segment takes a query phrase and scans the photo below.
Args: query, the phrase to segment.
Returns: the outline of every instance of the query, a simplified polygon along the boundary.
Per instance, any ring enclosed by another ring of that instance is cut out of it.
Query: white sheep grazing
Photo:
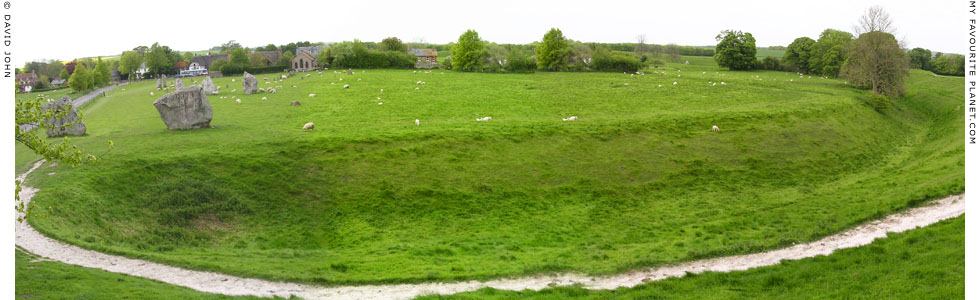
[[[280,79],[287,79],[287,75],[282,75],[281,74]]]
[[[343,81],[343,78],[338,78],[338,81]]]
[[[313,122],[309,122],[305,124],[304,123],[303,129],[304,131],[309,130],[313,130],[315,126]]]
[[[377,100],[381,100],[381,97],[377,97]]]
[[[358,78],[357,81],[361,81],[361,78]]]
[[[719,83],[723,86],[727,84],[724,82]]]
[[[705,75],[706,73],[707,72],[702,72],[702,75]]]
[[[421,81],[417,81],[416,83],[417,85],[421,85],[423,83]]]
[[[349,84],[345,84],[343,87],[344,89],[348,89],[350,87]]]
[[[576,116],[572,116],[568,118],[562,118],[562,121],[574,121],[578,120],[578,117]]]
[[[163,90],[160,88],[155,89],[158,91],[159,91]]]
[[[673,82],[674,87],[675,86],[678,84],[675,80],[675,82]]]
[[[414,89],[417,91],[420,89],[417,87]]]
[[[713,126],[712,129],[713,132],[719,132],[720,130],[718,126]]]
[[[419,126],[420,122],[420,120],[418,119],[415,120],[415,125],[418,126]]]
[[[271,84],[271,82],[267,81],[264,83],[268,85],[269,84]]]
[[[267,100],[267,97],[262,97],[261,100]]]
[[[712,86],[716,86],[716,83],[712,83]]]
[[[277,90],[273,88],[270,88],[268,91],[269,93],[274,94],[278,91]]]
[[[154,96],[154,92],[151,91],[150,94],[152,96]]]
[[[659,84],[658,83],[658,88],[663,86]]]
[[[383,102],[379,102],[378,105],[383,105]]]
[[[380,93],[383,93],[385,91],[382,89],[380,89]]]
[[[624,86],[629,86],[629,83],[624,83]]]
[[[259,93],[264,93],[265,91],[265,89],[264,88],[260,88],[256,91]]]
[[[335,82],[332,82],[331,85],[335,85]]]
[[[417,72],[418,71],[413,71],[413,74],[416,74]]]
[[[242,104],[241,99],[236,99],[236,103],[239,104],[241,104],[241,102]]]
[[[233,93],[237,91],[237,89],[233,89],[231,92]]]
[[[479,122],[483,122],[490,121],[492,118],[488,116],[487,117],[479,118],[478,118],[475,120]]]
[[[231,82],[235,82],[237,80],[233,79],[232,78]]]
[[[284,87],[282,86],[277,86],[274,88],[278,89],[282,89]]]
[[[295,85],[293,85],[292,88],[297,88],[297,86]]]
[[[312,93],[308,95],[310,98],[311,96],[311,98],[316,96],[317,95]]]

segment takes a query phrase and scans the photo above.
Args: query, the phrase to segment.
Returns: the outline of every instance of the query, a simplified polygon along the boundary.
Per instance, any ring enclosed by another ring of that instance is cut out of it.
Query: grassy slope
[[[574,287],[551,288],[540,291],[525,291],[517,292],[486,289],[449,296],[429,296],[416,299],[547,299],[922,299],[963,299],[965,284],[965,217],[960,217],[904,233],[893,234],[868,246],[840,250],[830,255],[795,261],[786,261],[779,265],[739,272],[723,273],[706,273],[648,283],[634,288],[622,288],[610,291],[592,291]]]
[[[15,289],[14,293],[18,299],[178,299],[269,299],[256,297],[232,297],[199,292],[188,288],[178,287],[161,282],[94,269],[86,268],[49,261],[39,260],[33,255],[18,249],[15,258]]]
[[[117,147],[100,162],[73,169],[62,166],[42,169],[30,178],[41,190],[32,209],[48,216],[31,221],[44,234],[84,247],[189,267],[257,277],[329,284],[483,278],[554,271],[605,273],[713,256],[752,252],[820,237],[934,197],[963,191],[963,144],[956,106],[962,81],[913,72],[907,97],[883,115],[863,105],[864,93],[835,80],[800,78],[781,72],[726,72],[712,65],[710,58],[691,57],[692,66],[671,65],[667,77],[594,73],[481,74],[440,72],[424,75],[402,70],[373,70],[345,78],[351,89],[329,85],[335,75],[288,80],[279,94],[240,96],[244,104],[212,96],[215,129],[169,133],[153,109],[150,82],[132,85],[85,110],[89,135],[75,140],[91,152],[101,152],[109,138]],[[307,121],[317,122],[317,131],[304,132],[299,129]],[[582,120],[565,124],[558,119],[577,114]],[[477,123],[472,118],[492,115],[493,122]],[[708,80],[729,82],[726,87],[707,85]],[[723,128],[719,134],[708,131],[712,124]],[[416,79],[428,84],[414,92]],[[303,101],[302,107],[288,106],[293,99]],[[385,105],[376,105],[382,87]],[[232,78],[219,78],[217,84],[225,86]]]

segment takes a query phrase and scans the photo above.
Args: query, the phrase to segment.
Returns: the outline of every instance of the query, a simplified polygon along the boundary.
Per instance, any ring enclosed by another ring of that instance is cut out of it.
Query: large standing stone
[[[184,87],[184,84],[181,79],[177,78],[176,80],[175,78],[175,83],[176,87],[178,90]]]
[[[157,79],[157,89],[162,89],[167,87],[166,75],[161,75],[161,77]]]
[[[170,130],[190,129],[201,128],[208,128],[212,117],[212,108],[201,86],[188,86],[168,94],[158,99],[153,103],[159,113],[161,118]]]
[[[242,79],[242,83],[243,89],[245,94],[252,94],[256,93],[257,89],[258,82],[256,78],[252,75],[246,72],[245,72]]]
[[[201,85],[204,92],[205,93],[211,95],[217,94],[217,89],[212,80],[210,77],[205,77],[202,81]]]
[[[46,121],[47,124],[54,125],[55,127],[47,130],[46,134],[51,137],[55,137],[67,135],[84,135],[87,129],[84,123],[80,120],[76,109],[73,107],[69,110],[68,106],[72,104],[71,98],[68,96],[63,96],[62,98],[49,104],[41,110],[45,112],[54,110],[56,114],[68,113],[60,117],[54,117]]]

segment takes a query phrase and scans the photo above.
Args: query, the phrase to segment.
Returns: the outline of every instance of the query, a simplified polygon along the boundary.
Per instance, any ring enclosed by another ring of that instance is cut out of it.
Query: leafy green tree
[[[932,55],[931,51],[923,48],[915,48],[909,51],[910,63],[910,67],[913,68],[926,70],[930,70],[930,63]]]
[[[729,70],[747,70],[756,67],[756,55],[757,49],[755,44],[755,40],[751,33],[731,30],[725,30],[716,36],[716,40],[720,42],[716,45],[714,58],[719,66],[729,68]]]
[[[127,75],[134,74],[136,70],[140,68],[140,67],[143,62],[143,57],[139,52],[135,51],[124,51],[119,60],[119,69],[120,74]]]
[[[900,96],[904,91],[904,78],[909,74],[909,59],[893,35],[882,31],[871,31],[861,35],[857,40],[847,46],[847,59],[841,70],[841,75],[851,83],[861,87],[869,88],[873,94],[886,96],[894,98]]]
[[[791,65],[804,72],[810,72],[809,64],[810,56],[816,41],[808,37],[801,37],[794,40],[786,49],[781,63]]]
[[[471,29],[460,35],[457,42],[451,49],[451,55],[453,59],[452,64],[454,69],[466,71],[476,71],[484,68],[483,62],[488,53],[485,41],[481,40],[477,32]]]
[[[86,91],[92,88],[93,84],[93,77],[91,73],[83,63],[78,63],[69,79],[68,84],[74,91],[79,92]]]
[[[395,51],[406,52],[407,50],[405,45],[399,38],[395,37],[388,37],[381,41],[380,47],[382,51]]]
[[[111,73],[108,67],[108,64],[99,57],[93,75],[93,82],[95,86],[103,86],[111,82]]]
[[[221,58],[216,60],[211,63],[210,68],[212,70],[216,70],[221,71],[223,66],[227,65],[229,63],[228,59]]]
[[[249,64],[249,59],[245,49],[240,47],[230,50],[230,64],[238,65],[241,66],[245,66]]]
[[[174,73],[174,64],[177,62],[176,59],[178,55],[167,46],[162,46],[155,42],[149,49],[149,50],[145,56],[145,61],[150,73],[155,74],[170,74]]]
[[[844,63],[846,59],[846,46],[853,40],[853,36],[847,32],[831,29],[826,29],[820,36],[813,48],[809,60],[809,65],[811,73],[834,77],[838,76],[841,67]]]
[[[191,52],[183,52],[181,57],[183,62],[189,62],[194,58],[195,54]]]
[[[539,69],[554,71],[566,70],[571,51],[570,42],[565,38],[560,30],[556,28],[551,28],[543,37],[541,42],[537,46],[535,50],[536,59],[536,63]]]
[[[965,70],[964,68],[965,64],[965,57],[962,55],[937,53],[935,58],[930,62],[931,69],[935,74],[945,75],[964,76]]]
[[[292,60],[295,56],[292,52],[283,52],[281,56],[279,58],[277,62],[277,65],[281,65],[286,66],[290,65]]]
[[[65,69],[62,69],[60,73],[59,72],[59,77],[60,79],[67,80],[70,76],[69,72]]]
[[[328,67],[331,65],[333,58],[332,52],[330,48],[325,48],[320,54],[317,58],[317,60],[318,64],[322,67]],[[290,58],[290,62],[291,60],[293,58]],[[289,64],[288,62],[287,65]]]
[[[224,43],[220,46],[221,52],[226,54],[230,54],[232,50],[242,48],[242,47],[239,43],[234,40],[230,40],[229,42]]]

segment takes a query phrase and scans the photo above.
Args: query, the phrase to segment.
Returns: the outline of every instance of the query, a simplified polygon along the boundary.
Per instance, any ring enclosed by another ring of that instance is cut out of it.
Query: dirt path
[[[105,254],[70,245],[45,237],[25,223],[18,223],[16,227],[16,244],[36,255],[65,263],[147,278],[206,292],[230,295],[283,296],[295,295],[307,299],[407,299],[426,294],[450,294],[474,290],[485,287],[510,290],[542,289],[552,285],[581,284],[588,289],[611,289],[619,287],[632,287],[645,281],[684,276],[687,272],[698,273],[709,271],[723,272],[743,270],[777,264],[782,260],[794,260],[821,255],[827,255],[838,249],[862,246],[870,243],[875,239],[885,237],[887,232],[901,232],[958,216],[965,212],[965,201],[962,194],[933,201],[925,206],[911,209],[813,242],[767,252],[694,261],[674,265],[634,271],[624,274],[597,277],[574,274],[547,275],[495,280],[483,282],[478,281],[366,286],[324,287],[237,277],[209,272],[188,270],[146,261]],[[23,201],[29,201],[38,190],[25,185],[20,196]],[[21,180],[42,165],[42,161],[35,164],[32,169],[17,178]]]

